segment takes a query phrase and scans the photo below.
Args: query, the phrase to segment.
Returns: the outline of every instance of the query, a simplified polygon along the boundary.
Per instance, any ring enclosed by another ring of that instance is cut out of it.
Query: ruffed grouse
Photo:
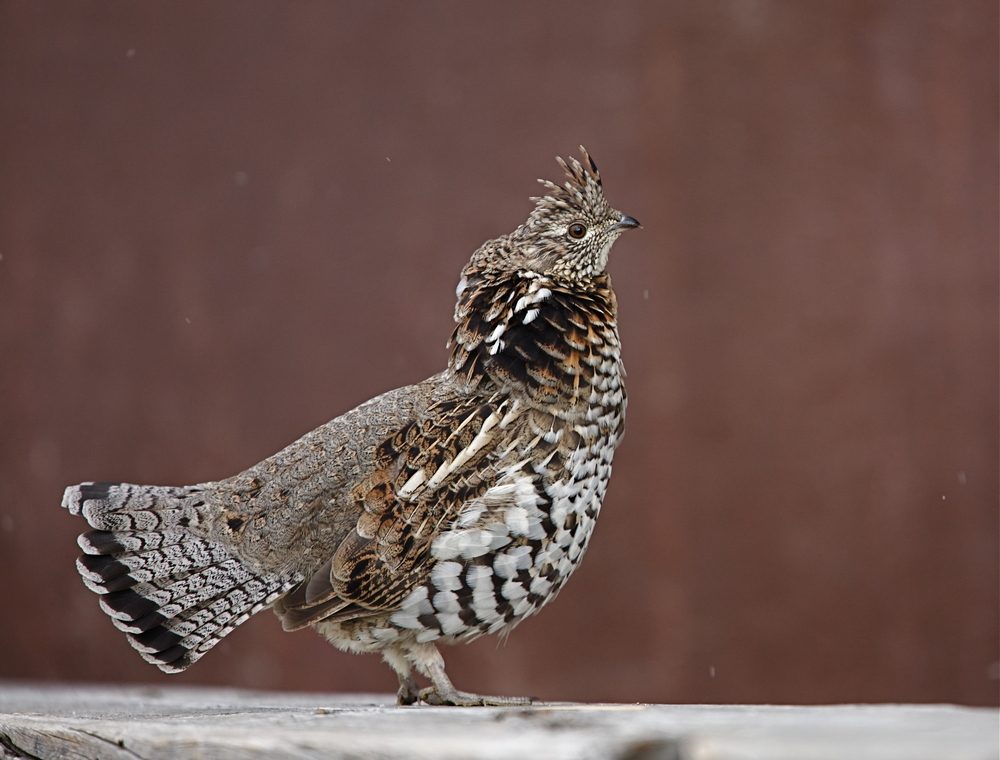
[[[448,368],[422,382],[385,393],[323,425],[247,471],[224,480],[179,488],[93,482],[66,488],[62,506],[85,518],[92,529],[80,536],[78,570],[106,613],[145,659],[169,674],[186,669],[242,622],[271,605],[287,631],[312,626],[338,648],[352,652],[379,652],[399,676],[398,702],[464,705],[525,703],[527,699],[479,696],[454,689],[436,646],[508,631],[555,597],[584,554],[608,484],[614,452],[622,436],[626,405],[614,293],[606,268],[611,247],[622,232],[639,224],[606,203],[597,167],[583,148],[583,161],[557,159],[567,176],[562,186],[549,181],[526,221],[511,233],[482,244],[460,275]],[[431,680],[430,688],[418,689],[416,672]]]

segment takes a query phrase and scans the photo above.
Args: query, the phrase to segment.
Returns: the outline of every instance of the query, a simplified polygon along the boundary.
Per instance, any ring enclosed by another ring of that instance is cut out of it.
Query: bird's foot
[[[402,705],[412,705],[418,703],[422,698],[421,691],[411,675],[400,676],[400,685],[397,694],[397,704]]]
[[[525,706],[532,704],[533,699],[529,697],[496,696],[482,695],[452,689],[442,692],[433,686],[420,690],[419,699],[426,704],[440,706],[460,706],[464,707],[481,706],[500,706],[504,707]]]
[[[397,693],[397,704],[404,706],[412,705],[418,702],[421,698],[420,694],[411,691],[401,686]]]
[[[396,699],[400,705],[411,705],[419,702],[436,706],[493,706],[510,707],[531,705],[533,700],[529,697],[487,696],[456,690],[445,672],[443,659],[433,643],[411,643],[404,645],[387,646],[383,651],[383,658],[397,673],[400,684]],[[413,667],[432,682],[432,686],[420,689],[414,679]]]

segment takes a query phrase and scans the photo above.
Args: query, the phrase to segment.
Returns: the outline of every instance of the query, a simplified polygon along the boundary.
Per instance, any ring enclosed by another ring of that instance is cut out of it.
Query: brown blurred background
[[[233,474],[379,391],[421,379],[443,367],[457,273],[475,246],[521,222],[540,176],[557,176],[553,156],[585,143],[600,163],[611,202],[642,220],[645,229],[622,240],[612,256],[630,391],[630,417],[599,529],[583,567],[556,603],[518,629],[503,647],[494,638],[445,652],[459,687],[556,699],[701,702],[998,701],[998,15],[995,1],[778,1],[513,4],[503,9],[454,3],[37,2],[0,1],[0,571],[6,596],[0,635],[0,678],[210,684],[322,690],[395,690],[395,678],[377,658],[341,655],[311,632],[285,635],[269,612],[246,624],[184,676],[167,677],[139,660],[81,585],[73,566],[80,523],[58,508],[63,486],[93,477],[172,485]]]

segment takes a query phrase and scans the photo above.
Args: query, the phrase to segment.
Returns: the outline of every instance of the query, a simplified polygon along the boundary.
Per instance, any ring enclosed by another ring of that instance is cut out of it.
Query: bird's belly
[[[412,591],[397,610],[386,615],[336,626],[343,643],[328,635],[336,645],[358,651],[376,650],[398,641],[469,641],[485,634],[505,632],[552,600],[578,565],[592,535],[610,477],[618,433],[613,427],[567,455],[563,467],[540,482],[537,476],[525,474],[521,490],[513,488],[512,503],[462,517],[438,537],[432,551],[433,564],[426,582]],[[529,482],[544,488],[543,494],[529,488]]]

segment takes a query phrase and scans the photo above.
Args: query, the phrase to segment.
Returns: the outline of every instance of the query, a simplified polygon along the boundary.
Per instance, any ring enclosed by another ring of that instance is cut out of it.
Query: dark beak
[[[626,214],[623,214],[619,222],[617,223],[616,228],[621,229],[633,229],[641,226],[639,221],[632,217]]]

